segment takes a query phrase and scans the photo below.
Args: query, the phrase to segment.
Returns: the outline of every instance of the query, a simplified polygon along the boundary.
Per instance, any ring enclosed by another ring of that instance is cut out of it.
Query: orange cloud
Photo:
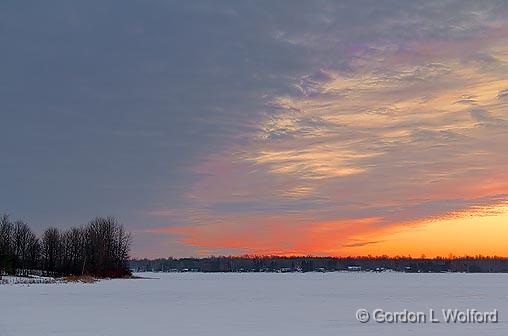
[[[505,243],[505,238],[508,233],[508,205],[504,202],[494,206],[478,207],[440,217],[409,222],[394,223],[393,225],[382,225],[382,218],[367,218],[336,221],[325,221],[292,225],[282,222],[266,220],[255,227],[229,224],[211,224],[194,227],[169,227],[150,230],[151,233],[176,235],[181,237],[181,243],[195,247],[197,252],[205,255],[214,254],[223,249],[236,250],[239,254],[282,255],[330,255],[334,256],[387,255],[391,256],[406,255],[420,256],[422,253],[429,257],[455,255],[491,255],[508,256],[508,248]]]

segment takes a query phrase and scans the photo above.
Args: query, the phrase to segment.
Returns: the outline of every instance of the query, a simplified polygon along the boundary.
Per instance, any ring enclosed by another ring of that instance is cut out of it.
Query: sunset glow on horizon
[[[181,242],[198,248],[205,245],[215,248],[243,249],[247,255],[314,256],[383,256],[396,257],[403,256],[422,257],[504,256],[508,255],[508,248],[506,244],[508,213],[508,206],[504,204],[473,209],[459,213],[450,214],[442,218],[427,219],[418,222],[398,223],[385,227],[376,227],[377,218],[369,218],[341,223],[335,222],[312,223],[302,227],[285,227],[276,222],[261,227],[261,232],[265,234],[265,238],[255,238],[247,232],[233,232],[228,236],[223,234],[229,230],[230,226],[207,226],[205,230],[181,227],[174,227],[154,229],[150,233],[178,235],[185,237]],[[207,256],[214,253],[206,249],[197,251],[198,255]],[[280,242],[286,242],[285,246],[281,246]]]

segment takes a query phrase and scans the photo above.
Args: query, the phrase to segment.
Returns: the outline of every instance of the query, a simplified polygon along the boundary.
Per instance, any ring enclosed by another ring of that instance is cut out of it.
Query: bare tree
[[[129,273],[127,262],[129,257],[129,251],[131,240],[130,236],[118,222],[115,217],[109,217],[105,218],[97,217],[90,222],[86,229],[86,248],[85,246],[87,265],[86,270],[90,273],[105,276],[115,277],[125,275]]]
[[[19,220],[14,223],[13,239],[14,259],[14,269],[26,270],[30,261],[30,244],[34,237],[34,235],[31,231],[29,226],[24,222]]]
[[[13,272],[13,232],[14,230],[12,222],[10,220],[8,215],[5,214],[0,217],[0,275],[4,272]]]
[[[60,266],[61,246],[60,233],[58,229],[53,227],[50,227],[44,231],[42,238],[42,265],[44,270],[52,272],[57,272]]]
[[[132,242],[131,234],[126,232],[123,226],[119,225],[116,230],[116,242],[114,254],[115,261],[117,269],[125,269],[128,267],[127,262],[129,259],[131,240]]]
[[[85,260],[85,230],[81,228],[71,228],[65,232],[61,235],[62,257],[62,272],[69,274],[74,274],[76,275],[82,273],[82,266]]]
[[[25,260],[24,268],[34,270],[38,268],[39,264],[41,249],[40,241],[34,233],[30,231],[27,238],[27,248]]]

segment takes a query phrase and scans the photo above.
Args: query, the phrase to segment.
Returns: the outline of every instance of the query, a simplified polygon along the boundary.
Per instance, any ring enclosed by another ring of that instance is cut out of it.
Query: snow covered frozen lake
[[[199,273],[143,273],[139,275],[158,279],[108,280],[93,284],[66,283],[26,285],[0,285],[0,336],[89,335],[145,336],[156,335],[218,335],[317,335],[505,335],[508,330],[508,274],[451,274],[359,273],[287,273],[283,274],[257,273],[204,274]],[[440,323],[408,324],[402,323],[394,324],[373,322],[360,323],[354,315],[361,307],[372,313],[377,308],[393,312],[406,310],[426,312],[434,308],[440,315],[443,308],[474,309],[481,311],[499,310],[499,324],[454,324]]]

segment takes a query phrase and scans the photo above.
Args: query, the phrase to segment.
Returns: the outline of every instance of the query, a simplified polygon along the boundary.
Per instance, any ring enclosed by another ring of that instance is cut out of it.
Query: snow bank
[[[17,285],[22,284],[20,285],[35,284],[49,284],[57,282],[54,278],[48,277],[32,276],[28,277],[6,276],[2,276],[2,279],[0,279],[0,285]]]

